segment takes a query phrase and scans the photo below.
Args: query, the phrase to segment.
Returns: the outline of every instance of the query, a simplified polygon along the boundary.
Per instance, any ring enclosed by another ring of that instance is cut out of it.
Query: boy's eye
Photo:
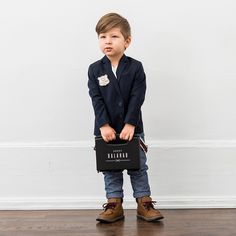
[[[98,38],[106,38],[104,37],[106,36],[102,35]]]
[[[118,38],[118,36],[116,35],[111,36],[114,38]]]

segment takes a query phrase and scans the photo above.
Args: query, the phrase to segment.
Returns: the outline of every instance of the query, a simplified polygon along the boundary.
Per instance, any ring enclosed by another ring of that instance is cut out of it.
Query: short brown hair
[[[127,20],[127,19],[116,13],[109,13],[101,17],[96,26],[96,31],[98,35],[102,33],[105,33],[113,28],[117,28],[116,27],[120,28],[121,32],[125,39],[127,39],[130,35],[131,37],[131,31],[130,26]]]

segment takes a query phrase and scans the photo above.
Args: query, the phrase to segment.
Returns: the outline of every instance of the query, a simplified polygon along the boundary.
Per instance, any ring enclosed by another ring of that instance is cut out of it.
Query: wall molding
[[[0,198],[0,210],[42,210],[75,209],[100,209],[105,200],[104,198],[59,198],[36,198]],[[163,196],[164,197],[153,196],[153,200],[157,200],[157,207],[160,209],[179,209],[202,208],[236,208],[236,197],[226,196],[219,197],[213,196],[199,196],[191,197],[177,196],[173,197]],[[124,198],[124,209],[136,209],[136,204],[134,198]]]
[[[236,148],[236,140],[147,140],[147,143],[150,148]],[[0,149],[9,148],[13,148],[11,149],[18,148],[90,148],[94,146],[94,142],[92,141],[88,141],[84,140],[86,141],[63,141],[41,142],[0,142]]]

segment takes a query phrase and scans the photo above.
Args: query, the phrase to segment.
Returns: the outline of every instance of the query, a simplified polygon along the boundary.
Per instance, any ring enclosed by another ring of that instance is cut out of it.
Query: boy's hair
[[[130,26],[128,22],[125,18],[120,15],[116,13],[109,13],[101,17],[96,26],[96,31],[98,35],[102,33],[105,33],[113,28],[120,28],[121,32],[125,39],[127,39],[130,35],[131,37],[131,30]]]

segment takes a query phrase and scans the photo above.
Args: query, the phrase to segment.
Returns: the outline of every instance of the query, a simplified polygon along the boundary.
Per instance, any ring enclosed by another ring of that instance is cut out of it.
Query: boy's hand
[[[100,129],[101,133],[101,135],[102,137],[105,142],[108,142],[116,139],[116,135],[115,135],[116,133],[114,129],[108,124],[103,125]]]
[[[134,135],[135,126],[134,126],[130,124],[125,124],[125,125],[122,130],[120,134],[120,139],[127,140],[131,141]]]

